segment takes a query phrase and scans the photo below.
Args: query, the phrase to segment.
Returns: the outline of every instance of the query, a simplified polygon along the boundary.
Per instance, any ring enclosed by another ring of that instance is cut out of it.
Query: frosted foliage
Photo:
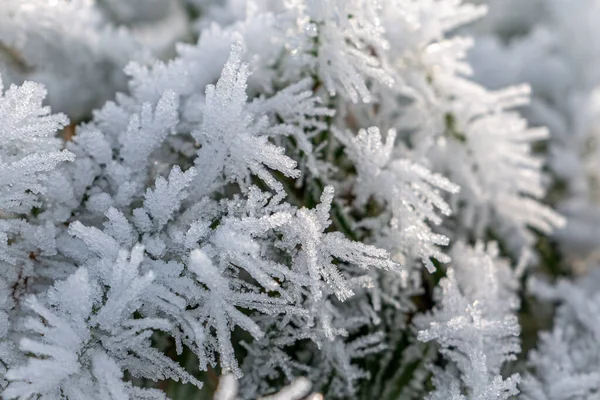
[[[130,167],[135,167],[143,164],[151,154],[165,139],[167,135],[173,131],[177,122],[177,99],[175,94],[171,92],[165,92],[158,102],[153,112],[151,105],[147,103],[143,104],[139,114],[135,114],[130,118],[127,130],[123,135],[118,138],[120,146],[120,153],[124,164]],[[143,142],[145,147],[139,147]]]
[[[350,286],[345,280],[338,268],[331,262],[335,259],[356,264],[358,266],[364,268],[371,266],[387,269],[394,268],[394,263],[387,259],[387,252],[374,247],[351,242],[338,233],[324,233],[330,223],[329,218],[329,213],[334,192],[332,187],[326,187],[321,199],[321,203],[313,210],[301,209],[297,211],[295,224],[289,226],[286,239],[290,245],[299,244],[302,248],[295,256],[299,262],[297,264],[305,267],[308,274],[315,284],[312,285],[312,292],[313,300],[320,300],[324,295],[319,283],[323,279],[339,300],[346,300],[354,294]]]
[[[598,245],[596,230],[598,217],[598,177],[597,173],[598,147],[598,86],[600,82],[596,66],[600,56],[600,47],[587,39],[598,34],[598,19],[600,15],[600,4],[594,0],[588,0],[570,4],[562,0],[540,1],[530,0],[517,8],[500,1],[489,1],[490,15],[481,22],[480,29],[485,32],[469,54],[477,80],[493,87],[527,81],[532,87],[531,105],[526,109],[527,118],[535,123],[548,126],[551,136],[548,144],[549,164],[552,173],[557,176],[564,185],[556,187],[559,209],[568,219],[567,227],[557,232],[557,236],[563,248],[572,257],[579,257],[594,252]],[[511,14],[511,9],[520,15],[519,19],[506,18]]]
[[[54,396],[61,391],[89,398],[103,398],[99,393],[121,392],[121,398],[133,390],[130,385],[122,382],[122,370],[126,367],[134,376],[155,378],[162,376],[202,385],[162,354],[151,348],[150,335],[153,329],[169,331],[169,322],[159,318],[132,319],[130,315],[141,307],[140,294],[145,291],[153,291],[153,274],[139,275],[138,269],[143,257],[143,248],[138,246],[133,249],[130,256],[125,251],[119,251],[112,265],[93,260],[89,265],[102,274],[93,279],[85,268],[81,268],[64,282],[57,284],[47,292],[48,309],[35,298],[28,299],[27,306],[48,322],[48,327],[32,317],[26,321],[26,327],[40,335],[40,340],[22,339],[20,344],[21,350],[46,357],[42,359],[33,358],[25,365],[10,371],[6,377],[13,381],[3,394],[9,398],[26,398],[30,395]],[[83,231],[90,240],[101,239],[101,234],[88,229]],[[99,285],[110,287],[109,293],[102,293]],[[62,372],[52,374],[51,370]]]
[[[531,122],[548,126],[551,137],[547,145],[550,171],[557,178],[552,194],[559,210],[567,216],[567,226],[555,234],[561,250],[566,255],[573,278],[561,277],[551,284],[545,279],[530,280],[530,289],[541,301],[553,303],[557,306],[552,327],[539,334],[536,350],[529,353],[529,372],[520,386],[525,399],[594,399],[598,397],[597,294],[598,270],[597,259],[598,237],[597,233],[598,219],[598,75],[597,65],[600,54],[598,44],[588,39],[597,36],[600,5],[597,1],[568,2],[559,0],[523,2],[485,1],[491,10],[476,28],[482,33],[469,55],[477,80],[492,87],[528,81],[532,88],[531,105],[525,109],[525,114]]]
[[[234,350],[231,344],[231,330],[234,325],[238,325],[246,330],[256,338],[261,338],[263,333],[255,322],[235,308],[236,304],[242,305],[253,300],[258,301],[260,297],[251,298],[255,296],[243,296],[231,291],[228,282],[212,264],[211,260],[201,251],[197,250],[190,255],[190,269],[197,274],[199,281],[207,286],[210,294],[204,306],[199,310],[200,318],[205,319],[216,332],[218,343],[218,349],[221,359],[221,366],[227,370],[231,370],[237,374],[242,375],[235,362]]]
[[[594,399],[599,389],[598,366],[600,362],[600,355],[598,351],[598,337],[600,316],[598,312],[598,303],[599,299],[596,289],[600,277],[596,266],[592,271],[573,282],[561,279],[554,286],[538,280],[530,280],[530,287],[533,293],[543,300],[559,303],[554,320],[554,328],[550,331],[540,333],[537,349],[530,354],[529,359],[531,374],[527,375],[522,384],[523,398],[528,400],[547,399]]]
[[[472,43],[465,25],[484,15],[485,8],[458,0],[260,0],[34,1],[6,0],[0,9],[0,68],[9,83],[32,78],[46,85],[51,106],[73,118],[74,124],[42,104],[47,90],[34,82],[0,89],[0,394],[5,399],[159,399],[212,395],[220,374],[216,400],[259,399],[505,399],[518,394],[519,375],[503,374],[520,350],[518,312],[525,261],[513,268],[507,258],[534,252],[536,233],[549,234],[563,219],[541,201],[546,195],[543,153],[532,155],[532,145],[548,138],[546,128],[531,128],[519,112],[530,96],[525,85],[489,90],[473,81],[466,53]],[[543,359],[533,353],[531,374],[524,379],[525,397],[544,390]],[[198,35],[196,43],[179,44],[172,54],[172,41],[190,39],[190,31]],[[577,311],[594,313],[591,306]]]
[[[216,86],[209,86],[201,120],[180,120],[178,110],[189,105],[188,99],[168,90],[154,104],[147,102],[135,106],[132,99],[122,97],[99,112],[94,121],[81,127],[69,147],[78,157],[65,171],[73,180],[73,193],[83,201],[72,213],[81,216],[81,221],[72,220],[57,244],[61,255],[84,271],[93,305],[75,328],[70,320],[65,329],[86,332],[71,343],[57,342],[49,331],[29,330],[41,337],[40,341],[25,338],[19,347],[30,355],[28,362],[10,370],[7,393],[16,397],[62,390],[66,387],[84,387],[90,379],[99,384],[123,378],[125,372],[136,378],[180,380],[202,386],[199,382],[152,345],[150,337],[160,332],[173,337],[179,355],[185,345],[197,355],[202,370],[217,365],[239,377],[244,373],[238,365],[232,332],[237,326],[259,341],[278,319],[289,319],[282,329],[295,340],[308,339],[318,344],[345,334],[345,327],[333,327],[339,313],[329,298],[347,299],[368,281],[357,276],[354,268],[399,269],[384,250],[347,239],[338,232],[324,232],[330,225],[330,210],[334,189],[326,186],[321,204],[312,210],[281,202],[285,188],[263,165],[297,177],[296,162],[284,155],[284,149],[269,140],[271,136],[301,135],[304,128],[318,129],[325,126],[316,119],[332,115],[307,93],[309,81],[301,82],[273,98],[248,103],[246,91],[247,69],[239,60],[244,48],[236,44]],[[32,352],[27,342],[71,353],[55,362],[64,364],[65,373],[49,384],[24,378],[38,367],[39,362],[55,361],[42,352]],[[172,162],[178,151],[169,140],[180,126],[198,126],[190,131],[200,149],[187,155],[194,166],[185,170]],[[51,314],[61,320],[64,307],[45,296],[36,297],[30,308],[45,318]],[[233,183],[239,186],[240,194],[218,201],[206,195],[219,192]],[[261,192],[250,179],[257,176],[275,190],[273,194]],[[70,286],[59,281],[49,291],[68,298]],[[125,383],[110,396],[132,393],[133,387]],[[346,359],[342,353],[335,356],[351,370],[352,351]],[[265,160],[264,146],[273,151]],[[90,391],[107,391],[95,385]],[[308,153],[311,149],[308,145],[301,150]],[[239,138],[227,137],[238,132]],[[325,311],[318,304],[329,305]],[[314,292],[313,300],[305,296]],[[221,151],[224,157],[213,157]]]
[[[563,219],[539,201],[545,193],[541,161],[531,155],[530,145],[546,137],[543,130],[527,128],[527,123],[513,109],[527,101],[527,88],[511,87],[492,92],[471,80],[472,70],[466,59],[466,52],[473,45],[470,38],[447,34],[463,24],[479,17],[485,12],[485,7],[464,4],[460,1],[407,1],[384,1],[382,23],[386,29],[388,41],[397,41],[403,45],[391,47],[392,58],[398,65],[397,73],[404,78],[398,90],[412,101],[405,112],[399,113],[392,108],[382,110],[382,119],[392,118],[405,127],[414,127],[412,132],[407,132],[417,160],[424,159],[431,163],[430,168],[443,173],[462,189],[451,204],[461,220],[461,224],[475,230],[477,238],[488,228],[506,235],[509,247],[518,256],[522,248],[532,245],[534,239],[527,227],[547,232],[564,223]],[[383,91],[383,95],[387,97],[394,95]]]
[[[518,373],[505,379],[500,374],[500,369],[505,362],[514,359],[516,353],[520,351],[518,336],[519,327],[515,313],[519,306],[516,290],[518,286],[518,282],[509,264],[505,261],[497,258],[498,254],[497,248],[491,243],[487,249],[479,242],[474,249],[458,243],[453,250],[453,266],[448,269],[448,276],[442,280],[438,294],[438,304],[431,314],[419,318],[415,324],[422,329],[417,333],[420,341],[436,341],[441,347],[441,353],[451,362],[443,373],[437,375],[435,381],[436,389],[430,398],[435,399],[450,398],[463,399],[506,399],[518,393],[516,386],[520,379]],[[468,395],[462,396],[463,391]]]
[[[68,151],[61,151],[61,142],[55,138],[56,132],[67,124],[67,118],[61,114],[51,115],[48,107],[42,105],[46,92],[44,88],[32,82],[26,82],[22,87],[11,86],[3,94],[2,77],[0,77],[0,208],[5,212],[28,213],[32,207],[40,205],[39,195],[46,193],[48,173],[54,169],[62,162],[74,159]]]
[[[504,113],[500,115],[489,114],[482,119],[477,115],[484,110],[473,110],[473,112],[465,112],[465,121],[456,120],[448,121],[451,128],[461,132],[464,123],[465,138],[459,137],[459,141],[464,140],[468,143],[467,148],[456,145],[456,141],[448,141],[442,144],[443,148],[462,158],[469,159],[473,167],[467,170],[457,165],[454,169],[456,182],[460,184],[464,191],[471,190],[470,196],[478,199],[475,204],[487,205],[487,209],[480,206],[465,209],[464,216],[470,224],[474,224],[480,231],[491,219],[498,230],[510,232],[515,236],[510,245],[517,249],[521,247],[518,243],[533,243],[533,237],[526,229],[526,225],[533,226],[543,232],[551,232],[555,226],[564,225],[564,220],[549,208],[539,203],[536,199],[541,197],[545,191],[542,183],[541,162],[530,155],[530,150],[526,144],[545,138],[547,133],[542,130],[526,129],[526,122],[515,113]],[[522,99],[523,91],[514,90],[491,94],[496,100],[488,99],[493,104],[518,105]],[[472,186],[468,186],[462,182],[472,182]],[[491,146],[496,150],[490,155]]]
[[[369,102],[373,99],[367,85],[366,77],[372,78],[390,87],[395,82],[390,74],[374,54],[385,51],[389,46],[382,33],[373,3],[363,0],[348,2],[335,0],[317,1],[308,0],[303,7],[298,7],[299,14],[297,22],[305,30],[307,50],[316,53],[314,61],[319,75],[330,94],[335,94],[342,89],[353,102],[361,101]]]
[[[566,227],[554,234],[572,269],[573,279],[562,277],[551,283],[544,279],[531,279],[529,288],[540,300],[557,304],[552,327],[539,334],[536,350],[529,353],[529,372],[520,386],[525,399],[594,399],[598,397],[597,294],[598,270],[597,259],[598,237],[597,233],[598,209],[598,74],[597,65],[600,53],[596,43],[588,39],[597,35],[600,4],[596,1],[569,2],[558,0],[521,2],[487,1],[491,12],[477,27],[482,34],[469,56],[477,80],[492,87],[528,81],[532,88],[532,103],[525,111],[529,121],[548,126],[551,136],[547,145],[550,171],[558,178],[552,192],[554,200],[567,219]]]
[[[459,188],[441,175],[432,173],[426,168],[407,159],[393,158],[393,153],[396,131],[390,130],[384,143],[378,128],[372,127],[366,130],[361,130],[356,137],[338,132],[337,136],[345,145],[350,158],[357,164],[357,182],[355,190],[357,206],[362,206],[371,198],[375,198],[390,207],[391,213],[388,226],[381,232],[380,242],[403,247],[394,249],[404,263],[404,257],[420,258],[431,272],[435,269],[429,257],[434,257],[443,262],[448,262],[449,258],[439,251],[435,245],[446,245],[448,241],[447,237],[434,233],[425,222],[437,225],[442,224],[442,216],[450,216],[451,210],[439,190],[457,194]]]
[[[265,167],[278,171],[289,177],[299,177],[295,161],[284,155],[284,149],[269,142],[269,121],[266,116],[258,115],[254,116],[247,111],[246,82],[249,74],[247,65],[241,63],[242,45],[235,45],[216,86],[210,85],[206,87],[206,103],[204,107],[202,124],[198,132],[192,134],[202,147],[198,152],[198,168],[205,172],[200,183],[202,187],[211,188],[214,181],[220,180],[223,175],[244,186],[248,184],[251,175],[259,176],[270,188],[280,191],[283,189],[280,183],[276,182]]]
[[[176,166],[171,171],[167,180],[159,176],[156,181],[154,190],[148,189],[145,196],[144,206],[148,213],[161,229],[172,217],[174,212],[180,208],[181,203],[187,196],[187,192],[184,190],[190,183],[196,175],[196,169],[190,168],[184,173]]]

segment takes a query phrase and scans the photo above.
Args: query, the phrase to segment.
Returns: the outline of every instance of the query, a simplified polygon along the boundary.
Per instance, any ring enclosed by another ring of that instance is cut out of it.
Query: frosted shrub
[[[532,371],[520,376],[515,367],[521,349],[519,314],[524,278],[538,258],[538,239],[564,225],[564,218],[543,202],[547,184],[542,156],[531,147],[549,136],[546,128],[531,128],[518,111],[530,101],[528,85],[489,89],[475,82],[466,55],[473,42],[467,25],[486,14],[486,7],[457,0],[431,0],[147,1],[41,1],[0,0],[0,68],[5,80],[24,83],[3,88],[0,103],[0,383],[3,399],[173,399],[215,395],[216,399],[380,398],[385,399],[506,399],[524,390],[525,398],[542,399],[549,361],[531,352]],[[74,135],[60,135],[69,120],[42,105],[46,92],[54,110],[68,114],[77,125]],[[173,41],[187,40],[194,31],[198,36],[195,44],[179,42],[176,55],[169,59]],[[559,291],[546,286],[546,299],[560,300]],[[64,18],[75,21],[72,29],[63,29]]]

